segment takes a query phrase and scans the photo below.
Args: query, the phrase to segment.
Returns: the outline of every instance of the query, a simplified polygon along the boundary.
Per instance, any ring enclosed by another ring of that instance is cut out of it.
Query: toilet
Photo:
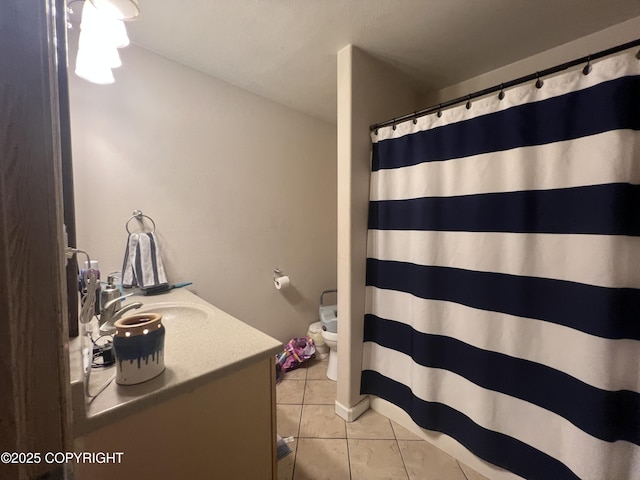
[[[320,320],[309,325],[307,336],[313,340],[316,349],[315,353],[316,359],[322,360],[326,359],[329,355],[329,348],[324,342],[322,335],[322,326]]]
[[[330,380],[337,381],[337,333],[330,332],[322,330],[322,335],[324,342],[329,348],[329,359],[327,371],[327,376]]]
[[[320,307],[319,311],[322,330],[321,334],[325,345],[329,347],[329,359],[327,371],[327,376],[330,380],[337,381],[337,342],[338,338],[337,329],[337,305],[331,305],[325,306],[323,303],[323,298],[326,293],[336,293],[336,290],[328,290],[323,292],[320,299]]]

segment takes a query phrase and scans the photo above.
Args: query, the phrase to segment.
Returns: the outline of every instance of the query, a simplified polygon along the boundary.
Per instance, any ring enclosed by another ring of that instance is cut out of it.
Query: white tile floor
[[[278,433],[283,437],[295,437],[289,445],[293,452],[278,462],[278,478],[284,480],[376,480],[483,480],[487,479],[399,425],[370,409],[353,423],[347,423],[333,412],[336,395],[336,383],[326,378],[327,361],[312,360],[306,367],[287,373],[277,388],[277,415]]]

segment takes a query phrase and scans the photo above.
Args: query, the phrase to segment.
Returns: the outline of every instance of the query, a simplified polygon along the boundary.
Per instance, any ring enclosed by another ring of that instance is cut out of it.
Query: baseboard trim
[[[367,410],[369,409],[370,403],[369,396],[366,396],[355,405],[351,407],[346,407],[336,400],[335,403],[335,413],[349,423],[354,421]]]

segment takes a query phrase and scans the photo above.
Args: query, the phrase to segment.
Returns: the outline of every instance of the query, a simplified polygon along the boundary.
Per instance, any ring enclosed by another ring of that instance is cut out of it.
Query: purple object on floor
[[[279,379],[281,373],[296,369],[315,355],[315,346],[312,338],[305,336],[306,337],[295,338],[291,339],[286,345],[284,351],[277,355],[276,356],[276,378]]]

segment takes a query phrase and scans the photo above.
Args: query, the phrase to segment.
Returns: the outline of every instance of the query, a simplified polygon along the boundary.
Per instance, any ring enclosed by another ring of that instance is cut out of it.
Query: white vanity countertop
[[[190,392],[203,385],[242,368],[262,358],[272,357],[282,350],[282,343],[211,305],[183,287],[157,296],[130,296],[123,305],[138,301],[144,304],[142,308],[129,311],[125,316],[141,311],[152,312],[154,306],[169,303],[188,303],[208,312],[208,318],[191,322],[183,322],[178,318],[162,319],[166,332],[164,357],[166,370],[157,377],[141,384],[127,386],[117,385],[115,380],[88,405],[85,401],[82,373],[81,336],[70,340],[69,345],[74,433],[77,437],[102,427],[180,394]],[[111,367],[102,369],[91,369],[90,393],[94,394],[116,372],[117,364]]]

